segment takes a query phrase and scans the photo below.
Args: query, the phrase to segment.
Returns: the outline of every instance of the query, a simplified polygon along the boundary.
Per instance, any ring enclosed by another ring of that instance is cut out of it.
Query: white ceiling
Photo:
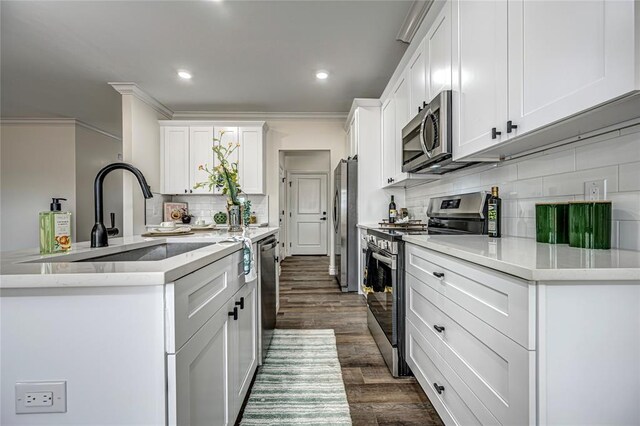
[[[111,81],[134,82],[173,111],[348,112],[353,97],[379,97],[407,47],[395,39],[412,1],[269,1],[118,1],[0,1],[1,59],[1,105],[3,117],[74,117],[117,135],[121,134],[120,95],[106,83]],[[180,81],[176,75],[177,70],[185,68],[193,74],[192,81]],[[326,81],[316,81],[315,72],[319,69],[329,70],[330,76]]]

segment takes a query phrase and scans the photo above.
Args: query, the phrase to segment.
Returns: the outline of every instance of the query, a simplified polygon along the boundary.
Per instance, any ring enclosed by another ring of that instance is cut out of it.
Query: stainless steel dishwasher
[[[273,336],[274,330],[276,326],[276,296],[276,279],[278,259],[277,252],[278,240],[273,236],[267,238],[259,243],[260,263],[260,282],[259,280],[261,301],[260,307],[261,329],[261,343],[259,347],[261,351],[260,356],[261,363],[264,362],[265,357]]]

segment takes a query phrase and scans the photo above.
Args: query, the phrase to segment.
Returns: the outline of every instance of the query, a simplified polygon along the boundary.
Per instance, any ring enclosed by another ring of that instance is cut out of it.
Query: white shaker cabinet
[[[593,109],[638,90],[637,40],[637,3],[630,1],[576,1],[542,2],[525,0],[476,2],[465,0],[452,0],[452,45],[453,49],[452,80],[454,113],[453,142],[453,160],[488,160],[515,154],[612,125],[636,117],[637,113],[633,98],[620,102],[604,114],[594,113]]]
[[[451,23],[452,17],[452,7],[451,2],[446,2],[426,36],[423,43],[425,63],[425,82],[426,102],[428,103],[436,97],[440,92],[451,89],[452,67],[452,27]]]
[[[407,72],[407,76],[409,83],[409,103],[410,119],[414,116],[425,106],[427,101],[426,80],[425,72],[427,67],[425,63],[425,44],[426,40],[423,40],[409,62]]]
[[[198,183],[208,181],[208,175],[204,170],[200,170],[198,166],[205,165],[210,169],[214,166],[214,155],[212,150],[213,144],[213,127],[209,126],[191,126],[189,130],[189,193],[211,193],[207,187],[195,189],[194,186]]]
[[[161,152],[161,192],[167,194],[179,194],[188,192],[190,178],[189,177],[189,127],[171,127],[163,128],[161,134],[161,143],[162,147]]]
[[[452,2],[452,44],[454,48],[452,61],[453,119],[453,154],[454,160],[462,159],[499,143],[507,137],[505,128],[507,119],[507,38],[508,1],[486,1],[478,2],[461,0]]]
[[[509,129],[516,135],[531,131],[605,102],[634,90],[636,74],[634,36],[634,1],[598,1],[542,2],[518,0],[508,2],[509,112],[508,120],[518,127]]]
[[[229,162],[238,162],[239,182],[244,194],[265,194],[266,179],[265,156],[266,124],[262,122],[224,122],[202,121],[160,121],[161,131],[161,193],[169,194],[220,194],[221,190],[214,187],[211,192],[208,187],[193,189],[196,183],[207,182],[208,176],[205,171],[199,170],[199,166],[206,164],[211,168],[217,166],[219,162],[212,150],[214,143],[213,138],[218,139],[215,143],[233,147],[239,144],[229,158]]]
[[[231,355],[232,359],[229,363],[230,368],[233,368],[232,380],[233,386],[232,398],[233,404],[233,418],[239,413],[249,389],[258,364],[258,356],[257,339],[258,335],[257,304],[257,280],[252,282],[247,283],[243,289],[239,291],[235,298],[235,306],[238,310],[238,321],[232,321],[232,348]]]
[[[396,157],[397,159],[396,145],[397,141],[395,135],[396,130],[395,115],[395,99],[392,97],[383,102],[381,110],[382,120],[381,118],[382,152],[382,178],[381,187],[389,186],[396,174]]]

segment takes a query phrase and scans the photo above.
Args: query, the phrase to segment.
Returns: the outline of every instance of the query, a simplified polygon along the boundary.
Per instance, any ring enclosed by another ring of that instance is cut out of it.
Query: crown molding
[[[360,107],[369,108],[375,107],[380,108],[382,104],[380,99],[374,98],[355,98],[352,103],[351,108],[346,118],[344,127],[346,131],[349,127],[351,121],[356,109]]]
[[[164,105],[152,96],[139,87],[136,83],[128,82],[109,82],[108,84],[110,85],[118,92],[122,95],[131,95],[151,106],[154,110],[168,119],[172,118],[174,114],[173,111]]]
[[[121,137],[108,132],[80,120],[73,118],[36,118],[23,117],[19,118],[4,118],[0,119],[0,123],[4,125],[7,124],[40,125],[68,125],[79,126],[119,141],[123,141]]]
[[[259,121],[274,120],[343,120],[347,117],[347,113],[339,112],[225,112],[203,111],[176,111],[172,114],[174,120],[243,120]]]

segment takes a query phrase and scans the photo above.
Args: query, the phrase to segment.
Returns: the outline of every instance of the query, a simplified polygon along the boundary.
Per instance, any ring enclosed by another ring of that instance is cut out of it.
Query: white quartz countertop
[[[166,237],[142,237],[138,236],[117,238],[110,238],[108,247],[91,249],[89,241],[75,244],[69,253],[40,256],[38,248],[0,253],[0,289],[21,288],[40,288],[162,285],[173,281],[239,250],[243,245],[239,242],[222,242],[228,237],[242,235],[238,233],[231,234],[225,231],[200,232],[188,236]],[[108,262],[75,261],[161,244],[166,242],[191,243],[202,243],[211,242],[212,245],[162,260],[154,261]],[[277,232],[280,228],[250,228],[246,235],[255,243]]]
[[[486,236],[408,235],[403,237],[404,241],[467,261],[528,280],[536,281],[615,280],[640,280],[640,252],[636,251],[612,249],[608,250],[594,250],[574,248],[564,245],[556,245],[537,243],[534,239],[511,237],[495,239]]]

